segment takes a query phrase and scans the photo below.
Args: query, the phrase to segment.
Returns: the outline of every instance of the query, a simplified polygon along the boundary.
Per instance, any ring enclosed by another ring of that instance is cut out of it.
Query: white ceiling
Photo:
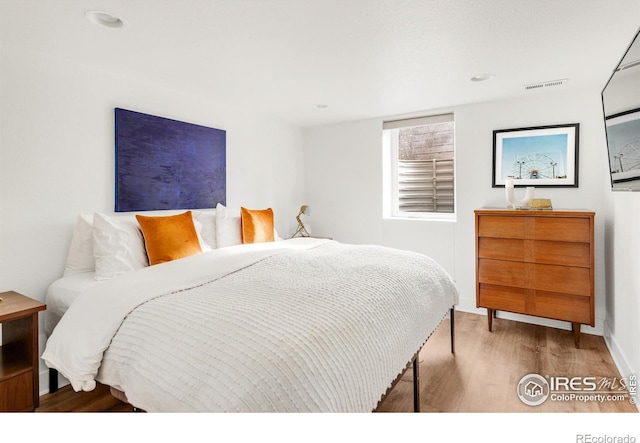
[[[602,88],[640,26],[640,0],[100,0],[0,0],[0,43],[38,51],[115,73],[138,76],[164,87],[206,97],[212,101],[265,112],[298,125],[306,126],[372,117],[395,115],[482,101],[545,93],[541,90],[524,91],[522,85],[552,80],[569,78],[567,88]],[[127,26],[117,29],[99,27],[84,18],[85,11],[94,9],[111,12],[124,20]],[[470,82],[472,75],[492,73],[497,77],[487,82]],[[327,109],[317,109],[318,104],[328,105]]]

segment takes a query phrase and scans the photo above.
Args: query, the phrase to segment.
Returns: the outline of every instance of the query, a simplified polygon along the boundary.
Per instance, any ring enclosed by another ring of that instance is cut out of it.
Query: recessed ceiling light
[[[119,28],[124,26],[124,21],[118,17],[108,12],[102,11],[93,10],[85,12],[85,17],[90,21],[95,24],[107,27],[114,28]]]
[[[479,82],[489,80],[494,78],[496,76],[492,74],[479,74],[479,75],[472,76],[470,80],[474,82]]]

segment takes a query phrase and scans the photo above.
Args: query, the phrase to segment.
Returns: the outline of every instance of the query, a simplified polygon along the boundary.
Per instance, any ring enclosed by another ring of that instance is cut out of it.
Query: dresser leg
[[[491,333],[492,329],[492,321],[495,315],[495,310],[493,309],[487,308],[488,329]]]
[[[573,322],[572,325],[572,331],[573,331],[576,348],[580,348],[580,334],[581,324],[579,323]]]

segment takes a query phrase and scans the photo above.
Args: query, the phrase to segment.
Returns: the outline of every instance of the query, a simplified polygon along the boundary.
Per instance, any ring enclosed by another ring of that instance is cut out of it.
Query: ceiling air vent
[[[532,90],[543,89],[554,87],[564,86],[568,83],[568,79],[562,79],[549,81],[525,85],[523,86],[526,91]]]

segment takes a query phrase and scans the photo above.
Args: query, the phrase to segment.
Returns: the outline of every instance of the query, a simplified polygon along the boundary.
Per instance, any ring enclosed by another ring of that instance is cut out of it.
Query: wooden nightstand
[[[46,305],[23,295],[12,291],[0,293],[0,320],[2,327],[2,339],[0,343],[0,412],[6,412],[10,411],[19,412],[34,411],[39,404],[39,385],[38,312],[46,309]]]

